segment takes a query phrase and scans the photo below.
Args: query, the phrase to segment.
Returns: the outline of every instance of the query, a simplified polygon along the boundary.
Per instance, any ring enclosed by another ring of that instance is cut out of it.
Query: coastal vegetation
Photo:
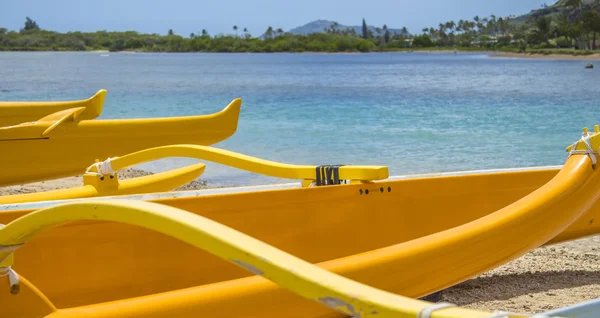
[[[418,50],[450,50],[457,48],[464,51],[475,50],[491,50],[521,52],[544,52],[549,49],[561,49],[568,54],[581,54],[597,48],[596,40],[600,29],[600,0],[560,0],[551,6],[545,6],[524,16],[498,17],[494,15],[487,17],[477,16],[470,20],[448,21],[433,27],[424,28],[419,32],[411,34],[407,28],[389,29],[387,25],[374,28],[368,26],[364,18],[361,27],[342,27],[336,21],[321,31],[308,34],[294,34],[271,26],[261,35],[254,37],[247,28],[234,25],[231,34],[220,34],[212,35],[205,29],[182,37],[170,28],[165,35],[153,34],[142,34],[135,31],[115,32],[102,31],[92,32],[72,32],[62,33],[42,29],[32,18],[26,17],[23,29],[15,31],[0,27],[0,50],[17,51],[79,51],[94,50],[160,52],[360,52]]]

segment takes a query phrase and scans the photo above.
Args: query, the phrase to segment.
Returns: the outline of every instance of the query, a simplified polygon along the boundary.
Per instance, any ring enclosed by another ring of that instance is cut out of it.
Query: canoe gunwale
[[[141,201],[176,199],[207,196],[225,194],[231,194],[264,191],[271,191],[303,188],[301,182],[290,182],[288,183],[280,183],[259,185],[237,186],[219,188],[183,191],[175,191],[134,195],[118,196],[105,196],[94,199],[103,201],[107,200],[122,199]],[[471,170],[422,174],[414,174],[390,176],[389,178],[381,180],[374,180],[373,183],[383,183],[391,181],[406,180],[425,178],[448,177],[503,173],[516,173],[526,171],[558,170],[563,166],[553,165],[551,166],[544,166],[513,168],[505,168],[481,170]],[[29,202],[14,204],[0,204],[0,212],[5,211],[31,210],[51,207],[60,204],[75,202],[87,199],[71,199],[69,200],[53,200],[34,202]],[[347,185],[335,185],[343,187]]]

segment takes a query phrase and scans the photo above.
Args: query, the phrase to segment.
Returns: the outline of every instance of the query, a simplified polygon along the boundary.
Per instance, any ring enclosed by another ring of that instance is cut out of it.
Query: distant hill
[[[564,6],[567,1],[569,0],[559,0],[552,6]],[[584,5],[588,5],[593,3],[595,1],[593,0],[582,0],[582,2]]]
[[[509,23],[517,24],[521,24],[526,22],[527,18],[531,16],[535,18],[542,16],[550,16],[554,18],[560,13],[568,9],[565,6],[568,0],[558,0],[552,5],[550,5],[544,8],[536,9],[531,10],[529,13],[515,17],[509,19]],[[582,0],[582,5],[588,7],[588,6],[597,7],[595,0]]]
[[[313,33],[325,33],[325,28],[330,29],[334,23],[334,21],[324,20],[315,20],[304,25],[292,29],[287,32],[298,35],[307,35]],[[362,25],[353,26],[349,26],[338,24],[335,29],[340,30],[353,29],[358,34],[362,34]],[[399,29],[387,28],[391,34],[401,34],[401,28]],[[377,34],[376,31],[376,27],[368,25],[367,26],[373,34]],[[379,26],[380,29],[383,26]]]

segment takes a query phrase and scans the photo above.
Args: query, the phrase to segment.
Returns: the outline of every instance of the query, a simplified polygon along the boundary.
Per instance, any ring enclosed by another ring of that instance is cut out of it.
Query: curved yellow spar
[[[223,111],[208,115],[160,118],[99,120],[77,120],[85,110],[81,108],[67,109],[47,116],[35,122],[29,122],[14,126],[0,127],[0,146],[3,154],[0,158],[0,166],[7,168],[0,175],[0,186],[5,186],[65,177],[83,173],[90,163],[99,158],[119,156],[144,149],[178,143],[202,145],[210,145],[228,138],[236,132],[241,104],[241,99],[234,99]]]
[[[99,202],[71,203],[37,211],[17,219],[0,230],[0,266],[9,269],[15,261],[12,255],[15,250],[41,233],[67,222],[85,220],[119,222],[142,227],[165,234],[211,253],[251,272],[264,277],[296,294],[347,315],[358,317],[415,317],[433,304],[388,293],[331,273],[242,233],[211,220],[174,208],[152,203],[115,200],[111,202]],[[153,317],[153,307],[139,306],[131,312],[120,312],[132,308],[120,308],[118,302],[110,312],[94,307],[66,309],[58,309],[31,283],[25,280],[21,283],[7,279],[1,278],[4,287],[0,289],[0,312],[2,316],[61,317],[118,317],[127,315]],[[429,317],[486,317],[491,313],[453,307],[436,311]],[[185,307],[176,315],[198,316],[202,313],[186,307],[190,301],[182,296],[176,305]],[[249,309],[240,304],[235,309],[239,316],[245,315]],[[506,317],[522,317],[516,315]]]
[[[31,202],[55,200],[64,200],[80,198],[147,193],[170,191],[180,186],[188,183],[198,178],[205,170],[205,164],[195,164],[189,166],[146,176],[123,180],[118,180],[118,173],[110,176],[102,176],[96,173],[86,173],[83,177],[83,186],[42,192],[13,195],[0,196],[0,204],[14,204],[18,203]]]
[[[88,120],[96,118],[101,114],[106,95],[106,90],[102,89],[91,97],[85,100],[67,101],[0,101],[0,127],[16,125],[27,122],[34,121],[53,113],[71,108],[83,107],[85,110],[79,116],[78,120]]]
[[[298,165],[281,163],[262,159],[226,150],[206,146],[192,145],[171,145],[144,150],[123,156],[109,159],[102,164],[109,164],[112,169],[119,170],[129,166],[169,157],[184,157],[201,159],[252,172],[280,178],[299,179],[306,180],[305,184],[316,180],[321,171],[315,165]],[[365,166],[353,165],[351,166],[342,166],[337,169],[332,169],[330,175],[324,177],[329,181],[334,181],[333,173],[336,173],[337,181],[347,180],[356,181],[368,181],[385,179],[389,176],[388,167],[384,166]],[[90,165],[90,171],[98,172],[98,168],[102,169],[102,165]]]

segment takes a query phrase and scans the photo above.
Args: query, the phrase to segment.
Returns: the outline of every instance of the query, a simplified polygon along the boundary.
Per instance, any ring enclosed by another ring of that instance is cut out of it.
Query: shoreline
[[[291,51],[271,52],[211,52],[207,51],[187,52],[136,51],[130,50],[119,51],[99,50],[73,51],[66,50],[64,51],[42,50],[0,50],[0,54],[5,52],[22,53],[42,53],[46,52],[67,53],[83,53],[106,54],[132,54],[136,53],[141,54],[370,54],[393,53],[428,53],[453,54],[455,50],[447,49],[440,50],[434,49],[418,49],[410,50],[395,50],[373,51],[366,52],[356,51],[343,51],[337,52],[315,51],[309,51],[295,52]],[[461,50],[457,49],[456,54],[496,54],[501,52],[492,50]]]
[[[526,53],[519,53],[504,52],[500,53],[489,54],[489,58],[510,58],[533,59],[558,60],[574,60],[591,61],[600,60],[600,53],[596,53],[588,55],[581,55],[559,54],[550,54]]]
[[[373,54],[391,53],[402,54],[418,53],[435,54],[454,54],[458,55],[473,54],[487,54],[489,58],[514,58],[529,59],[552,60],[567,60],[590,61],[600,60],[600,53],[595,53],[587,55],[578,55],[551,53],[552,54],[527,53],[522,53],[506,52],[490,50],[474,50],[465,51],[457,50],[456,53],[452,50],[434,50],[418,49],[416,50],[396,50],[384,51],[358,52],[321,52],[317,51],[291,52],[159,52],[137,51],[121,51],[113,52],[97,50],[95,51],[84,51],[92,53],[115,54],[128,53],[126,54],[137,53],[143,54],[146,53],[153,53],[168,54],[172,53],[179,54],[299,54],[348,55]],[[72,53],[77,51],[68,51]]]

